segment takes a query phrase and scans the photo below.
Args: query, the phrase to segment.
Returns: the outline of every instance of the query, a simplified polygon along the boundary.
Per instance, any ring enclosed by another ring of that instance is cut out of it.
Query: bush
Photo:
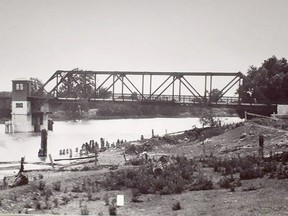
[[[106,193],[103,198],[104,201],[106,206],[107,206],[111,203],[109,201],[109,197],[108,193]]]
[[[181,206],[179,201],[175,202],[177,203],[173,203],[172,208],[172,210],[176,211],[181,209]]]
[[[54,205],[55,208],[56,206],[56,209],[59,205],[58,197],[57,199],[56,197],[53,201]]]
[[[218,183],[221,188],[223,188],[227,189],[231,187],[231,184],[232,180],[227,177],[222,177],[219,182],[220,183]]]
[[[80,189],[80,187],[79,183],[74,183],[76,184],[73,184],[71,191],[72,192],[74,192],[79,193],[84,191]]]
[[[256,178],[261,177],[262,177],[262,175],[260,171],[260,169],[248,168],[249,169],[245,169],[241,171],[240,172],[240,179],[243,180],[247,180]]]
[[[70,200],[69,196],[65,195],[63,197],[62,195],[62,200],[65,204],[69,204],[68,203]]]
[[[35,206],[36,211],[37,210],[41,210],[42,208],[41,203],[38,201],[36,201]]]
[[[111,205],[110,205],[108,209],[109,211],[109,215],[117,215],[117,210],[115,206]]]
[[[81,215],[89,215],[89,210],[87,206],[88,205],[83,205],[85,206],[81,207]]]
[[[140,189],[132,188],[131,193],[131,198],[132,196],[131,201],[134,202],[140,202],[139,199],[139,197],[141,194],[139,190]]]
[[[62,190],[61,189],[61,181],[57,181],[52,183],[53,190],[58,191]]]
[[[45,189],[46,183],[44,181],[40,180],[38,184],[38,189],[42,191],[43,190]]]

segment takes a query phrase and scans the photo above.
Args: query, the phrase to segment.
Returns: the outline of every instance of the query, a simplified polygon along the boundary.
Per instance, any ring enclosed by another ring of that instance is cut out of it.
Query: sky
[[[250,65],[260,66],[264,60],[274,55],[278,58],[288,58],[288,26],[288,0],[162,0],[0,0],[0,64],[1,68],[0,79],[0,91],[11,91],[11,80],[21,77],[25,78],[36,77],[45,82],[56,70],[70,70],[77,68],[85,70],[142,71],[167,71],[182,72],[186,71],[241,72],[246,73]]]

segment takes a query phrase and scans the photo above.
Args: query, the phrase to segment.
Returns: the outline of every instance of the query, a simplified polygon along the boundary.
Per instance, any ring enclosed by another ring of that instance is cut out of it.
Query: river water
[[[54,130],[48,132],[48,154],[51,154],[54,159],[59,157],[59,149],[72,149],[74,152],[76,147],[80,148],[84,142],[89,142],[92,138],[99,143],[101,137],[110,143],[116,142],[118,138],[129,141],[134,140],[139,140],[142,134],[146,138],[150,138],[152,134],[152,129],[154,129],[154,135],[163,135],[167,132],[168,133],[186,130],[190,129],[194,126],[200,127],[199,118],[147,118],[145,119],[121,119],[99,120],[62,121],[56,121],[54,124]],[[5,128],[2,123],[0,126],[0,162],[19,161],[21,157],[25,156],[25,162],[39,162],[38,153],[40,146],[41,138],[41,134],[37,133],[23,133],[5,134]],[[228,118],[220,118],[225,123],[233,123],[241,121],[241,119],[237,117],[230,117]]]

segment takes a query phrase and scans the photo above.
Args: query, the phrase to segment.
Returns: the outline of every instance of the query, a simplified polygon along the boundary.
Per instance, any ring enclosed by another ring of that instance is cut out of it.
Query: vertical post
[[[174,97],[175,85],[175,77],[173,74],[173,78],[172,89],[172,101],[174,101]]]
[[[212,75],[210,75],[210,85],[209,98],[209,102],[211,102],[211,97],[212,85],[212,81],[213,83],[212,79]]]
[[[123,93],[124,87],[124,76],[126,75],[121,75],[122,88],[121,91],[123,101],[124,101],[124,97]]]
[[[238,89],[242,88],[241,87],[242,82],[241,84],[241,82],[242,80],[239,76],[239,84],[238,82],[239,86]],[[241,100],[240,95],[240,91],[238,94],[238,104],[240,104]]]
[[[54,165],[53,160],[51,154],[49,154],[49,156],[50,162],[52,167],[54,168]]]
[[[115,86],[115,74],[113,74],[113,83],[112,94],[112,98],[114,102],[115,98],[114,100]]]
[[[97,94],[97,90],[96,77],[96,73],[94,76],[94,85],[95,91],[94,89],[95,95],[95,99]]]
[[[19,174],[20,173],[24,171],[24,163],[25,157],[21,157],[20,166]]]
[[[95,168],[97,166],[98,158],[98,150],[99,149],[95,148]]]
[[[150,96],[149,94],[150,101],[152,98],[151,99],[152,90],[152,74],[150,74]]]
[[[205,75],[205,85],[204,89],[205,87],[204,92],[204,99],[206,104],[207,100],[207,75]]]
[[[156,137],[154,135],[154,129],[152,129],[152,138]]]
[[[144,73],[142,76],[142,99],[145,99],[143,98],[144,96]]]
[[[264,135],[263,134],[259,134],[259,156],[262,160],[264,157]]]
[[[56,96],[58,99],[58,84],[59,80],[57,79],[59,79],[58,74],[57,72],[56,81],[56,86],[57,84],[56,91]]]
[[[179,101],[181,101],[181,77],[177,78],[179,79]]]
[[[39,149],[38,156],[40,157],[44,157],[42,156],[46,157],[47,155],[47,131],[48,130],[44,129],[41,132],[41,149]]]

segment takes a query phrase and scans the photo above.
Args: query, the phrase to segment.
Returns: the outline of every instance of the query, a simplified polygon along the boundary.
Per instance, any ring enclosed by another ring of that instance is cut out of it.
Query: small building
[[[39,101],[31,97],[31,91],[32,81],[25,79],[17,79],[12,81],[12,112],[11,114],[12,118],[11,122],[13,127],[13,132],[30,132],[35,131],[37,132],[48,128],[48,122],[49,106],[47,103],[40,107],[37,111],[33,110]]]
[[[286,104],[278,104],[277,107],[277,114],[272,114],[271,116],[273,117],[285,119],[288,119],[288,105]]]

